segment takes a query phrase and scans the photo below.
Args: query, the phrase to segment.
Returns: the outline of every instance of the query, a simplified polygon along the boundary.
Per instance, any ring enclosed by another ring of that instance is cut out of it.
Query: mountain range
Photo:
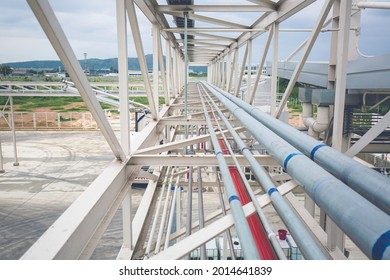
[[[3,64],[8,65],[14,69],[57,69],[61,68],[63,72],[64,66],[60,60],[40,60],[36,61],[12,62]],[[90,70],[107,69],[118,69],[118,59],[116,58],[101,59],[95,58],[92,58],[84,60],[79,60],[81,66]],[[138,58],[130,57],[128,59],[128,69],[131,71],[139,71],[140,69]],[[153,55],[149,54],[145,56],[147,65],[150,72],[153,68]],[[207,72],[207,66],[191,66],[190,69],[195,72]],[[165,63],[165,55],[164,57],[164,65]]]

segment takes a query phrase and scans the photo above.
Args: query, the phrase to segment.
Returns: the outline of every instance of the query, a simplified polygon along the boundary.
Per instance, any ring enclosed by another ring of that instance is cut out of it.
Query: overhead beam
[[[158,5],[155,9],[159,12],[190,12],[188,11],[197,12],[262,12],[275,11],[275,7],[272,7],[268,5],[241,5],[233,4],[231,5]]]
[[[79,91],[80,95],[91,113],[116,158],[122,161],[126,161],[126,156],[107,119],[81,67],[63,30],[48,1],[46,0],[27,0],[27,1],[54,49],[66,68],[70,77]]]
[[[213,18],[206,16],[201,15],[193,13],[188,13],[189,19],[197,20],[196,21],[212,23],[213,24],[222,26],[238,28],[249,28],[249,26],[232,22],[227,21],[219,19]],[[168,14],[173,16],[182,17],[183,15],[182,13],[178,12],[165,12],[165,14]]]
[[[130,165],[142,166],[157,165],[162,164],[165,166],[218,166],[218,161],[215,155],[169,155],[147,154],[136,154],[131,157],[128,163]],[[276,160],[271,157],[267,155],[254,155],[260,164],[266,166],[279,166]],[[240,155],[236,155],[236,159],[237,159],[241,166],[249,166],[249,164],[244,156]],[[234,161],[231,155],[226,155],[225,159],[228,165],[234,165]]]

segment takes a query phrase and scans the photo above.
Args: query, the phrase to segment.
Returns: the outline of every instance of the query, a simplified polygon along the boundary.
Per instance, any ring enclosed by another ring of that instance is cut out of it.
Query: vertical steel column
[[[4,173],[5,171],[3,167],[3,158],[2,149],[1,138],[1,134],[0,137],[0,173]]]
[[[124,151],[127,156],[130,152],[130,124],[129,113],[128,90],[129,85],[128,80],[128,56],[127,33],[126,6],[125,0],[116,0],[117,20],[118,60],[119,84],[120,106],[120,128],[121,144]]]
[[[166,71],[165,73],[164,58],[162,48],[161,37],[159,32],[158,34],[158,41],[157,39],[158,47],[158,52],[159,66],[162,82],[164,93],[165,105],[169,106],[169,96],[167,80]],[[168,56],[166,54],[166,60]]]
[[[189,170],[188,186],[187,191],[187,206],[186,204],[187,209],[186,216],[186,232],[185,236],[187,237],[191,235],[192,229],[192,200],[193,180],[193,167],[191,166],[190,165]],[[190,259],[190,253],[187,257],[187,259]]]
[[[188,76],[188,36],[187,32],[188,24],[188,12],[184,12],[184,29],[185,27],[184,34],[184,68],[185,66],[184,73],[184,89],[185,105],[185,109],[184,116],[187,121],[188,117]],[[185,125],[185,139],[188,139],[188,125]],[[186,154],[187,152],[187,148],[189,147],[186,147]]]
[[[271,77],[272,75],[271,86],[271,92],[270,107],[270,111],[271,115],[274,115],[276,111],[276,101],[278,90],[277,85],[277,81],[278,55],[279,35],[279,23],[274,22],[273,27],[273,45],[272,72]]]
[[[269,31],[267,39],[262,56],[261,55],[261,60],[259,64],[259,68],[257,72],[256,77],[251,95],[248,103],[252,105],[254,102],[254,100],[259,82],[262,74],[262,72],[269,48],[272,39],[273,33],[273,29],[274,25],[272,25],[270,30]]]
[[[229,87],[231,82],[232,64],[232,56],[231,52],[229,52],[226,57],[226,74],[225,72],[226,81],[224,89],[225,90],[229,92]]]
[[[176,208],[176,201],[177,193],[180,187],[179,188],[179,184],[180,176],[177,176],[177,177],[173,192],[174,192],[173,197],[171,203],[171,207],[169,215],[168,224],[166,231],[165,241],[164,245],[164,249],[166,249],[171,245],[169,239],[170,241],[170,237],[171,233],[175,232],[177,230],[173,227],[174,219],[175,221],[174,216],[176,212],[175,210]]]
[[[207,82],[210,83],[212,82],[212,76],[211,78],[212,74],[212,66],[213,65],[209,64],[207,66]]]
[[[159,49],[159,45],[158,43],[160,35],[159,30],[159,25],[157,24],[153,24],[152,30],[153,42],[153,91],[154,103],[155,101],[157,111],[158,111],[159,105]]]
[[[198,211],[199,225],[199,229],[205,228],[204,227],[205,225],[204,220],[204,216],[203,199],[202,186],[202,182],[201,167],[198,167],[197,170],[197,178],[198,198]],[[205,260],[207,259],[205,243],[201,246],[200,247],[200,258],[201,260]]]
[[[247,43],[245,51],[241,68],[241,73],[240,71],[239,77],[237,81],[235,92],[235,93],[236,98],[239,94],[242,81],[243,76],[245,69],[247,58],[248,54],[249,44]]]
[[[168,106],[171,98],[171,94],[172,84],[171,86],[172,78],[172,68],[171,70],[172,64],[171,49],[169,40],[166,40],[166,71],[167,95],[168,99],[165,104]],[[168,101],[168,105],[167,103]]]
[[[16,137],[15,127],[14,114],[13,101],[13,97],[11,96],[9,97],[10,101],[10,110],[11,116],[10,121],[12,132],[13,142],[14,160],[13,166],[19,166],[18,158],[17,154]]]
[[[137,16],[136,14],[134,0],[126,0],[126,4],[128,15],[129,20],[133,36],[138,58],[140,66],[147,95],[152,117],[156,121],[158,117],[158,103],[156,104],[153,96],[153,92],[149,81],[147,65],[144,53],[143,47],[142,40],[139,28]]]
[[[336,70],[335,101],[334,109],[332,147],[339,151],[343,151],[343,136],[344,114],[346,87],[346,81],[347,73],[350,27],[352,4],[352,0],[346,0],[340,2],[340,29],[338,39]],[[329,249],[334,249],[337,245],[343,252],[344,248],[344,235],[341,230],[337,227],[333,221],[327,222],[328,244]]]
[[[65,35],[48,1],[46,0],[27,0],[27,1],[48,38],[56,52],[65,66],[71,78],[75,84],[79,92],[109,145],[116,158],[122,161],[126,161],[126,156],[105,116],[103,111],[97,99],[93,93],[93,91]]]
[[[221,88],[223,88],[223,90],[226,86],[226,66],[225,57],[224,55],[221,59],[222,66],[221,64],[222,70],[222,77]]]
[[[313,29],[309,39],[306,45],[305,51],[296,66],[281,101],[275,114],[273,115],[277,118],[279,118],[286,104],[301,71],[308,57],[317,38],[319,33],[320,32],[328,14],[335,0],[326,0],[314,28]]]
[[[250,98],[252,85],[252,63],[252,50],[253,42],[251,38],[249,41],[248,39],[248,55],[247,78],[247,89],[245,93],[246,94],[245,99],[248,103]]]
[[[156,209],[156,210],[149,237],[149,240],[146,247],[145,252],[145,256],[148,257],[151,250],[151,245],[152,245],[156,227],[157,225],[157,220],[158,222],[161,207],[165,192],[166,188],[167,190],[167,197],[170,187],[170,186],[167,187],[167,183],[168,179],[171,175],[171,167],[168,167],[164,178],[162,186],[160,192],[158,203]]]
[[[233,75],[233,79],[234,83],[230,85],[233,87],[233,91],[237,86],[239,78],[239,64],[238,60],[239,54],[239,48],[238,46],[235,50],[234,60],[233,64],[234,63],[233,71],[234,71]],[[230,94],[230,91],[229,92]]]
[[[117,23],[118,57],[119,84],[120,106],[120,126],[121,144],[125,154],[130,155],[130,129],[129,108],[128,87],[129,89],[128,80],[128,62],[127,39],[126,1],[124,0],[116,0]],[[123,243],[122,247],[129,248],[131,252],[133,248],[132,227],[132,221],[131,216],[132,210],[132,200],[131,187],[130,185],[122,203],[122,214],[123,236]]]
[[[162,239],[163,234],[165,226],[165,224],[167,216],[169,200],[171,192],[169,191],[171,188],[173,180],[173,175],[175,172],[175,168],[172,168],[171,174],[167,188],[167,193],[164,204],[163,212],[162,214],[160,227],[158,233],[155,250],[156,255],[160,250]]]
[[[229,94],[231,91],[231,89],[233,85],[233,79],[234,79],[237,60],[236,58],[237,56],[237,49],[238,48],[234,49],[233,58],[231,65],[231,69],[229,64],[230,75],[229,73],[227,84],[227,90],[226,90]],[[231,54],[230,55],[231,57]]]

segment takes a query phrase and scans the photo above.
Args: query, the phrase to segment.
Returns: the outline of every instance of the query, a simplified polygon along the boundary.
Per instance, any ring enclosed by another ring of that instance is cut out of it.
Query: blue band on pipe
[[[217,157],[219,153],[220,154],[222,155],[222,152],[220,151],[216,153],[216,155]]]
[[[246,149],[246,150],[250,150],[246,147],[244,147],[241,149],[241,153],[242,152]]]
[[[235,195],[233,195],[229,197],[229,203],[231,203],[231,201],[236,200],[240,201],[239,200],[239,197]]]
[[[328,145],[324,144],[320,144],[316,146],[312,149],[312,150],[310,154],[311,161],[312,160],[314,160],[314,157],[317,150]]]
[[[272,188],[268,190],[268,194],[270,197],[273,192],[277,192],[279,191],[275,188]]]
[[[390,230],[381,235],[375,243],[372,249],[372,258],[375,260],[381,260],[385,251],[390,245]]]
[[[300,155],[304,155],[301,153],[292,153],[288,155],[285,159],[283,165],[285,171],[287,171],[287,165],[288,163],[291,159],[292,158],[295,156]]]

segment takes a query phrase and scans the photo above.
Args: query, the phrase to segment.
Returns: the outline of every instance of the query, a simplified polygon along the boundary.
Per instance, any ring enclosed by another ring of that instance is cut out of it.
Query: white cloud
[[[99,0],[49,0],[72,46],[77,57],[82,58],[84,52],[88,53],[88,57],[108,58],[117,56],[115,1]],[[25,0],[0,0],[0,6],[3,10],[0,14],[0,63],[16,61],[54,59],[58,58]],[[390,39],[390,10],[363,10],[362,23],[362,32],[360,38],[360,48],[364,53],[373,54],[380,54],[389,53]],[[281,28],[312,28],[323,5],[324,0],[319,0],[281,24]],[[280,33],[280,59],[284,58],[304,40],[310,33]],[[147,54],[152,52],[151,24],[142,13],[138,13],[139,24],[145,52]],[[259,15],[255,13],[247,13],[245,17],[242,13],[207,13],[209,15],[234,22],[240,22],[246,24],[252,23]],[[327,59],[329,52],[328,34],[320,34],[320,37],[314,48],[310,59],[317,60]],[[253,57],[254,61],[259,60],[265,38],[263,36],[255,40]],[[131,36],[130,27],[128,27],[129,40],[129,56],[136,56],[135,48]],[[221,0],[220,3],[236,3],[238,0]],[[197,0],[197,4],[208,4],[206,0]],[[160,4],[166,4],[165,0],[159,0]],[[173,18],[167,18],[171,25]]]

